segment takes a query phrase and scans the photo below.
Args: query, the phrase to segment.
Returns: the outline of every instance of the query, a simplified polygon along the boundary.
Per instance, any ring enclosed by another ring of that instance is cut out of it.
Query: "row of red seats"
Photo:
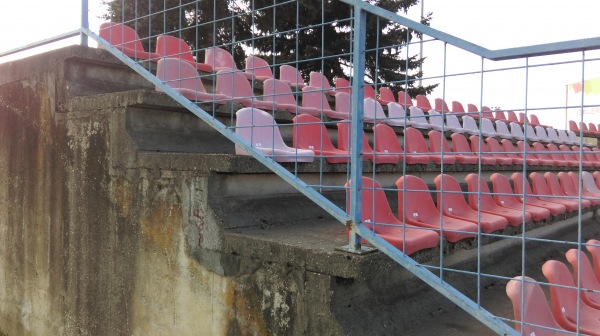
[[[489,190],[488,185],[482,177],[476,174],[470,174],[465,177],[468,189],[468,203],[456,178],[447,174],[441,174],[434,179],[437,190],[437,207],[432,198],[429,189],[422,179],[411,175],[402,176],[396,182],[398,197],[398,216],[393,214],[382,187],[378,182],[366,177],[362,177],[362,220],[363,224],[394,246],[408,254],[436,246],[440,234],[451,242],[475,236],[480,232],[490,233],[504,229],[507,225],[520,226],[532,220],[540,221],[569,212],[579,210],[580,203],[578,199],[578,174],[561,172],[557,175],[548,172],[543,175],[536,172],[530,174],[533,190],[521,173],[513,173],[511,178],[515,187],[514,193],[507,176],[497,173],[492,174],[490,178],[493,186],[493,193]],[[582,208],[600,204],[600,191],[594,181],[594,187],[583,184]],[[350,180],[346,185],[349,200]]]
[[[549,283],[550,294],[552,303],[550,308],[540,284],[533,279],[528,277],[517,276],[508,282],[506,291],[512,303],[516,330],[526,335],[563,335],[575,332],[592,335],[600,335],[600,241],[591,240],[586,243],[586,248],[590,253],[594,263],[593,268],[586,253],[576,249],[570,249],[566,254],[566,258],[573,270],[572,275],[565,263],[555,260],[550,260],[544,263],[542,271]],[[523,329],[521,323],[525,324]],[[579,288],[576,284],[580,284]]]
[[[583,122],[576,123],[574,120],[569,120],[569,129],[579,135],[580,131],[585,135],[587,135],[600,136],[600,124],[596,124],[598,125],[597,127],[595,123],[590,122],[587,124]]]

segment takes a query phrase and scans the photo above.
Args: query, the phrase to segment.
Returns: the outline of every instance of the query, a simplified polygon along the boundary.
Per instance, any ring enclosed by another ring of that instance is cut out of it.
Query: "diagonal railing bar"
[[[279,164],[255,148],[248,144],[232,130],[169,86],[165,84],[141,65],[127,56],[89,29],[83,28],[80,30],[94,40],[105,49],[153,84],[157,86],[180,104],[244,150],[300,192],[320,206],[337,220],[347,225],[350,221],[349,216],[336,205],[284,168]]]
[[[492,50],[486,48],[443,32],[384,9],[360,0],[339,0],[341,1],[386,19],[400,24],[426,35],[490,60],[504,60],[528,57],[566,53],[585,50],[595,50],[600,49],[600,37],[574,40],[520,47]]]

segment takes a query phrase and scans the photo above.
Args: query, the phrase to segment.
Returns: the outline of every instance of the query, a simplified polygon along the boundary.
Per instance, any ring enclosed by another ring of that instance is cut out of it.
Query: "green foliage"
[[[175,0],[104,0],[109,9],[104,19],[125,23],[133,27],[144,40],[146,48],[153,50],[154,37],[160,34],[170,34],[185,40],[194,51],[216,45],[233,52],[238,68],[244,68],[245,50],[254,52],[272,64],[293,63],[301,72],[307,81],[310,71],[320,71],[333,83],[334,77],[348,77],[352,48],[352,12],[350,6],[337,0],[261,0],[211,1]],[[406,43],[412,41],[418,35],[397,24],[381,20],[372,15],[367,15],[365,82],[389,85],[393,91],[406,90],[413,96],[430,93],[437,85],[417,87],[417,79],[423,75],[418,70],[423,61],[417,54],[418,44],[410,45],[410,56],[405,50]],[[418,0],[369,0],[370,3],[393,12],[401,12],[418,3]],[[428,15],[422,22],[428,24],[432,15]]]

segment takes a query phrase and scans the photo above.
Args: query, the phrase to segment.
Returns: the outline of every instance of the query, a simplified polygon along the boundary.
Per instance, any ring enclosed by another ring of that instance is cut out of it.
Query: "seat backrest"
[[[156,53],[162,57],[175,58],[179,58],[189,62],[196,62],[193,56],[189,45],[185,41],[176,37],[168,35],[158,35],[156,43]]]
[[[399,91],[398,94],[398,103],[407,108],[413,105],[412,98],[409,94],[404,91]]]
[[[479,129],[475,120],[472,116],[463,116],[462,120],[463,124],[464,125],[462,125],[465,130],[468,130],[477,132],[480,130]]]
[[[469,155],[473,155],[473,153],[470,147],[467,139],[464,135],[457,133],[453,133],[452,135],[451,133],[452,145],[452,151],[456,154]]]
[[[349,151],[351,147],[351,122],[348,120],[344,120],[337,123],[338,135],[338,149]],[[371,154],[373,151],[363,130],[362,135],[362,152]]]
[[[473,104],[469,104],[471,103],[467,104],[467,112],[473,113],[474,112],[479,112],[479,110],[477,106]]]
[[[482,115],[484,118],[488,118],[492,120],[495,119],[493,111],[487,106],[482,106]]]
[[[465,178],[469,192],[468,196],[469,202],[472,208],[475,204],[479,209],[488,209],[496,206],[496,205],[490,193],[489,187],[484,179],[480,176],[476,174],[470,173]],[[478,198],[478,192],[480,192],[480,196]]]
[[[373,127],[374,139],[374,146],[376,151],[378,152],[394,154],[402,156],[404,152],[398,140],[397,136],[395,132],[389,125],[381,124],[377,124]]]
[[[254,147],[282,149],[289,148],[285,145],[276,122],[270,114],[259,109],[250,107],[248,108],[242,108],[236,112],[236,127],[235,132]]]
[[[310,73],[309,82],[309,86],[316,88],[319,88],[325,90],[332,90],[331,85],[329,81],[322,73],[314,71]]]
[[[547,128],[546,131],[547,134],[549,139],[553,142],[556,143],[561,143],[563,142],[560,138],[556,130],[552,128]]]
[[[255,76],[273,78],[273,74],[271,70],[270,66],[267,61],[257,56],[252,56],[247,57],[245,61],[246,69],[245,67],[246,72],[253,74]]]
[[[406,116],[404,107],[401,104],[393,102],[391,102],[387,104],[388,110],[388,115],[389,119],[400,120],[405,119],[405,115]]]
[[[351,96],[349,93],[345,92],[337,92],[335,96],[335,105],[336,111],[350,114],[352,112],[351,109]]]
[[[499,120],[505,120],[506,122],[507,118],[505,114],[504,111],[502,111],[496,110],[495,113],[495,118]]]
[[[452,104],[452,112],[455,113],[464,113],[465,111],[463,106],[462,103],[461,103],[457,101],[452,101],[451,106]]]
[[[552,152],[551,157],[554,159],[566,161],[566,160],[563,154],[560,150],[555,144],[551,143],[550,142],[547,146],[548,151],[551,152]]]
[[[443,146],[443,153],[452,155],[452,148],[446,138],[442,133],[438,131],[433,130],[428,133],[430,152],[438,154],[436,155],[441,155],[442,151],[442,144]]]
[[[362,220],[365,225],[370,228],[373,227],[368,223],[383,224],[401,224],[394,215],[391,209],[387,198],[383,189],[379,183],[367,177],[361,177],[362,181],[361,196],[362,196],[361,209]],[[347,196],[347,211],[350,212],[350,191],[351,181],[349,180],[345,185]],[[379,230],[375,229],[376,233]]]
[[[517,141],[517,146],[519,151],[518,155],[523,158],[524,157],[524,153],[526,152],[528,157],[538,158],[537,154],[535,152],[527,142],[521,141]]]
[[[536,156],[541,159],[552,160],[552,157],[547,153],[546,148],[543,144],[538,142],[534,142],[533,144],[533,148],[536,153]]]
[[[593,193],[600,193],[600,191],[598,187],[595,182],[594,177],[590,172],[586,171],[582,171],[581,173],[582,179],[582,185],[583,189]]]
[[[489,119],[485,117],[480,120],[482,132],[485,132],[493,134],[497,133],[494,127],[493,122]]]
[[[488,148],[486,144],[479,136],[473,135],[469,137],[469,139],[471,146],[471,151],[476,154],[480,152],[482,156],[490,156]]]
[[[410,106],[409,109],[409,120],[414,123],[419,123],[424,124],[428,123],[426,119],[425,115],[421,109],[415,106]]]
[[[534,126],[541,125],[542,125],[539,120],[537,116],[538,115],[532,114],[529,115],[530,123],[530,124]]]
[[[560,180],[560,184],[562,189],[565,193],[566,194],[572,196],[578,196],[579,194],[579,180],[575,181],[571,175],[565,172],[559,172],[558,175],[558,179]]]
[[[446,122],[447,126],[458,130],[462,129],[462,125],[461,125],[459,120],[457,116],[452,113],[446,115]]]
[[[435,106],[435,110],[440,113],[451,113],[451,112],[448,106],[444,100],[440,98],[435,98],[434,102]]]
[[[586,248],[592,257],[592,261],[594,266],[594,272],[598,281],[600,281],[600,242],[599,240],[591,239],[586,242]]]
[[[526,124],[524,123],[530,124],[529,118],[524,112],[520,112],[519,115],[519,123],[522,124]]]
[[[437,201],[438,207],[442,204],[444,209],[449,212],[462,213],[469,211],[471,211],[463,195],[463,192],[456,178],[451,175],[445,174],[439,174],[434,180],[438,192],[437,195]]]
[[[270,78],[263,81],[263,101],[273,101],[279,104],[288,104],[295,105],[296,101],[294,97],[288,84],[280,80]]]
[[[548,187],[545,179],[540,173],[536,172],[532,172],[529,176],[531,180],[532,183],[533,193],[537,195],[541,195],[543,196],[548,195],[552,195],[552,194]]]
[[[417,95],[416,98],[416,106],[422,110],[423,111],[429,111],[433,108],[432,107],[430,103],[429,100],[426,96],[422,95]]]
[[[428,148],[425,140],[421,132],[416,129],[411,127],[407,127],[404,131],[405,141],[405,151],[408,153],[428,153],[430,152]]]
[[[100,26],[99,36],[114,46],[124,48],[141,52],[145,51],[140,38],[135,30],[132,28],[123,24],[112,22],[104,22]]]
[[[232,54],[228,51],[224,49],[217,47],[212,47],[205,50],[205,63],[210,65],[214,68],[228,68],[233,70],[237,70],[237,66],[235,65],[234,60]]]
[[[495,200],[500,202],[503,206],[507,201],[511,204],[516,204],[515,196],[510,194],[513,194],[513,190],[508,179],[505,175],[499,173],[495,173],[490,176],[490,178],[492,185]]]
[[[368,98],[375,99],[376,97],[375,92],[375,88],[374,90],[373,86],[369,85],[366,83],[364,83],[363,91],[364,93],[363,98]]]
[[[306,114],[302,114],[294,117],[293,120],[294,124],[293,133],[293,147],[298,148],[316,150],[325,150],[327,151],[336,149],[333,144],[329,136],[326,128],[319,118]]]
[[[589,131],[594,133],[598,132],[598,129],[597,129],[595,124],[591,122],[588,125],[588,129]]]
[[[528,180],[524,178],[523,174],[521,173],[513,173],[511,176],[511,180],[513,181],[514,189],[515,193],[523,195],[523,194],[525,190],[525,195],[532,195],[533,193],[530,185]]]
[[[398,189],[398,219],[402,221],[405,218],[416,221],[420,221],[428,223],[434,223],[440,219],[440,214],[434,203],[429,189],[423,180],[413,175],[404,175],[395,182]]]
[[[560,128],[557,132],[559,138],[562,143],[567,143],[571,141],[566,131],[561,129]]]
[[[387,87],[379,87],[379,95],[381,100],[387,102],[396,102],[396,99],[393,92]]]
[[[347,79],[341,77],[337,77],[336,79],[335,77],[335,83],[336,91],[340,92],[344,92],[350,94],[351,94],[352,91],[351,84]]]
[[[579,127],[578,127],[576,122],[573,120],[569,120],[569,130],[573,131],[574,132],[579,133],[580,131]]]
[[[558,329],[562,329],[553,316],[541,286],[533,279],[528,277],[517,276],[508,282],[506,288],[506,292],[512,304],[516,331],[525,335],[531,336],[548,334],[549,330],[543,327]],[[524,324],[524,328],[521,331],[521,320]]]
[[[298,86],[295,84],[299,84],[304,85],[304,80],[301,73],[295,67],[288,65],[281,65],[279,68],[279,79],[285,81],[292,83],[293,86]]]
[[[549,138],[545,128],[541,126],[536,126],[535,129],[535,135],[541,140],[548,140]]]
[[[157,77],[171,87],[181,89],[187,89],[202,92],[206,92],[202,82],[194,66],[182,60],[175,58],[164,58],[158,60],[156,73]]]
[[[496,132],[501,135],[499,136],[506,137],[511,137],[511,134],[506,123],[504,121],[500,120],[496,120],[495,122],[496,126]]]
[[[554,260],[548,260],[542,267],[542,271],[544,275],[552,285],[560,285],[558,286],[550,286],[550,291],[552,306],[552,310],[554,318],[573,321],[577,321],[577,308],[578,296],[576,288],[565,288],[568,287],[576,287],[572,277],[566,265],[561,262]]]
[[[579,124],[579,128],[582,132],[587,133],[589,132],[587,125],[584,122],[580,121]]]
[[[510,125],[511,130],[511,134],[514,136],[520,137],[524,137],[523,129],[522,128],[520,124],[515,122],[511,122]]]
[[[445,127],[444,126],[443,116],[441,114],[436,111],[432,109],[432,110],[429,111],[429,124],[432,125],[437,126],[441,128]]]
[[[229,70],[221,70],[217,72],[217,82],[216,86],[217,92],[221,93],[228,97],[243,98],[252,98],[254,95],[250,84],[244,75],[238,72],[232,72]]]
[[[539,140],[536,134],[535,130],[532,125],[527,125],[526,128],[526,135],[527,139],[537,141],[535,140]]]
[[[507,118],[507,122],[519,122],[519,120],[515,112],[513,111],[508,111],[506,112]]]
[[[590,290],[600,290],[600,284],[596,278],[591,264],[589,259],[585,253],[577,249],[571,249],[566,252],[566,257],[568,261],[571,265],[573,269],[574,282],[578,284],[578,279],[581,279],[581,287]]]
[[[570,194],[564,190],[566,189],[560,184],[559,179],[556,174],[550,172],[546,172],[545,174],[544,172],[544,178],[546,179],[546,183],[551,193],[552,194],[558,196],[564,196],[568,194]]]
[[[302,90],[302,106],[307,107],[311,107],[316,108],[320,110],[332,110],[325,95],[319,88],[309,86],[305,86]]]
[[[376,120],[383,121],[387,118],[380,103],[376,100],[372,98],[365,98],[363,102],[364,112],[364,118],[370,120]]]
[[[506,139],[502,139],[501,142],[505,155],[512,158],[513,157],[518,157],[514,146],[510,140]]]
[[[489,137],[485,139],[486,142],[490,153],[492,151],[494,156],[506,157],[506,155],[503,148],[500,144],[496,139],[492,137]]]
[[[580,140],[578,136],[578,132],[576,135],[576,132],[569,130],[568,132],[567,130],[568,137],[570,141],[576,143],[580,143]]]

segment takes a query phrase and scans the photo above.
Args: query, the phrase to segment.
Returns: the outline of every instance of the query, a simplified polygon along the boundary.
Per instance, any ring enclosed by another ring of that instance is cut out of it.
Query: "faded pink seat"
[[[205,49],[205,59],[204,63],[208,64],[213,67],[214,70],[218,72],[224,71],[229,72],[235,72],[241,74],[245,79],[249,80],[253,79],[252,75],[248,73],[240,71],[237,67],[235,63],[232,55],[227,50],[217,47],[213,47]]]
[[[376,96],[374,87],[366,83],[363,83],[363,91],[364,93],[363,98],[367,98],[376,99]]]
[[[180,59],[194,66],[196,70],[208,73],[212,73],[213,69],[211,65],[203,63],[196,62],[189,46],[185,41],[176,37],[168,35],[160,35],[157,37],[156,48],[156,54],[162,57]]]
[[[363,114],[364,112],[363,118],[364,122],[371,123],[387,123],[388,119],[383,110],[382,106],[378,101],[371,98],[365,98],[363,102]]]
[[[142,44],[141,39],[134,29],[121,23],[105,22],[100,25],[99,36],[126,55],[135,59],[157,61],[161,56],[152,52],[146,52]]]
[[[335,112],[339,113],[342,118],[345,119],[351,119],[351,96],[349,93],[343,92],[337,92],[335,96]]]
[[[391,126],[408,127],[412,126],[413,124],[406,115],[406,111],[404,107],[398,103],[392,102],[387,104],[388,110],[388,119],[386,123]]]
[[[254,98],[254,94],[251,86],[249,82],[243,74],[239,72],[232,72],[230,70],[221,70],[217,72],[216,86],[217,92],[224,95],[226,98],[239,103],[246,107],[255,107],[260,109],[277,110],[277,104],[273,101],[261,101]]]
[[[274,78],[271,68],[267,61],[257,56],[248,56],[245,61],[245,72],[249,74],[250,78],[254,77],[253,78],[264,81],[265,80]]]
[[[352,116],[348,113],[344,112],[340,112],[332,110],[325,95],[319,88],[315,88],[310,86],[305,86],[302,90],[302,106],[316,109],[319,111],[319,115],[322,113],[328,117],[334,119],[348,119]],[[346,94],[341,92],[340,94]]]
[[[314,71],[310,73],[309,78],[309,86],[320,89],[322,92],[332,96],[335,96],[336,92],[331,85],[329,81],[322,73]]]
[[[434,203],[429,189],[423,180],[415,176],[409,175],[404,175],[395,182],[398,189],[398,218],[405,221],[406,223],[432,229],[441,234],[451,242],[455,242],[459,240],[476,236],[478,229],[477,225],[471,222],[443,215],[439,212]]]
[[[575,249],[569,249],[566,254],[567,261],[570,263],[573,269],[574,282],[578,284],[578,279],[581,279],[580,286],[586,290],[581,291],[580,295],[584,303],[596,309],[600,309],[600,283],[596,278],[591,264],[586,254],[579,250]]]
[[[314,108],[299,106],[296,101],[294,96],[291,91],[291,89],[287,83],[270,77],[263,82],[263,101],[268,102],[274,101],[279,109],[284,109],[291,113],[304,114],[319,116],[320,114],[318,109]]]
[[[541,200],[538,196],[533,194],[531,187],[528,181],[524,178],[523,174],[519,173],[513,173],[511,176],[512,182],[513,180],[515,194],[519,194],[519,199],[521,202],[525,202],[525,204],[532,205],[545,208],[549,210],[553,216],[557,216],[566,212],[566,206],[561,204],[550,202],[545,201]]]
[[[399,155],[390,153],[373,151],[363,130],[362,135],[362,151],[363,158],[377,164],[389,163],[390,164],[396,164],[400,160]],[[337,123],[338,133],[338,149],[349,152],[351,148],[351,123],[349,120],[345,120]]]
[[[492,183],[494,193],[493,197],[497,204],[501,206],[517,210],[523,210],[524,206],[522,202],[520,201],[518,196],[514,195],[511,185],[507,177],[499,173],[495,173],[490,176]],[[541,207],[525,204],[525,211],[531,214],[533,221],[539,221],[544,220],[552,216],[549,210]]]
[[[507,226],[508,220],[504,217],[483,212],[479,212],[469,207],[463,195],[463,192],[458,182],[453,176],[446,174],[440,174],[433,180],[439,193],[437,193],[437,199],[438,209],[443,203],[442,213],[447,216],[471,222],[480,226],[483,233],[490,233],[495,231],[502,230]]]
[[[416,154],[405,153],[399,142],[396,134],[390,126],[383,124],[378,124],[373,127],[374,137],[374,143],[375,151],[378,152],[393,154],[398,155],[400,160],[404,160],[408,164],[428,164],[430,160],[429,155],[420,153]]]
[[[507,283],[506,292],[512,303],[515,322],[515,330],[523,335],[532,336],[540,336],[544,335],[549,336],[561,336],[571,334],[561,327],[556,321],[549,306],[544,293],[541,287],[533,278],[518,276],[512,279]],[[521,328],[521,321],[524,325],[524,329]],[[546,328],[558,329],[556,330],[550,330]]]
[[[414,226],[406,224],[397,219],[393,214],[384,191],[380,184],[370,178],[362,177],[362,183],[361,194],[362,198],[361,207],[362,223],[368,228],[402,252],[408,255],[420,250],[437,247],[439,241],[439,235],[432,231],[418,228]],[[350,191],[351,181],[348,181],[345,186],[348,197],[347,209],[350,210]]]
[[[252,146],[256,148],[269,157],[278,162],[313,162],[315,153],[311,150],[293,148],[286,145],[283,140],[276,122],[270,114],[259,109],[253,108],[244,108],[236,111],[236,127],[235,132],[238,135]],[[249,155],[243,149],[236,145],[236,154],[241,155]]]
[[[163,58],[158,61],[156,74],[159,79],[190,100],[207,102],[212,101],[219,104],[224,104],[226,98],[224,95],[215,93],[207,93],[195,67],[190,63],[180,59],[174,58]],[[157,85],[156,90],[162,91]]]
[[[415,106],[410,106],[408,110],[409,112],[409,119],[413,127],[421,129],[430,129],[431,127],[427,120],[425,115],[421,109]]]
[[[325,158],[330,163],[346,163],[350,160],[348,151],[339,149],[334,146],[324,125],[321,120],[311,115],[305,114],[301,114],[293,118],[294,125],[293,132],[293,146],[296,148],[307,149],[312,150],[318,157]]]
[[[288,65],[281,65],[279,68],[279,79],[283,81],[288,83],[291,87],[296,88],[300,90],[306,86],[303,78],[301,73],[295,67]]]

